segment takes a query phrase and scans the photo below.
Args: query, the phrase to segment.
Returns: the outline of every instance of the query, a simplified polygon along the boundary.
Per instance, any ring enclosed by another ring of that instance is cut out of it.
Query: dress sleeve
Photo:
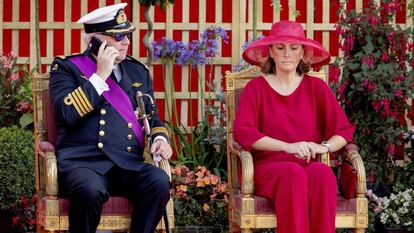
[[[250,81],[246,86],[239,100],[236,112],[233,131],[234,137],[236,141],[244,148],[248,150],[252,149],[251,145],[257,141],[265,136],[265,135],[258,130],[259,113],[258,110],[258,100],[259,102],[258,94]]]
[[[323,121],[322,125],[324,130],[324,138],[327,140],[333,136],[336,135],[342,136],[347,142],[352,142],[353,140],[354,127],[349,121],[346,115],[341,107],[338,102],[332,91],[329,87],[324,81],[320,80],[321,91],[322,95],[321,94],[318,101],[325,103],[321,105],[324,108],[318,110],[322,115],[323,119],[319,119],[319,121]]]

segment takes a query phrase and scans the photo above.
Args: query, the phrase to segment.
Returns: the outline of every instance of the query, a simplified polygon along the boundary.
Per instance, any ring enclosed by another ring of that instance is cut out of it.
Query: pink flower
[[[376,15],[370,15],[368,20],[371,25],[373,26],[378,24],[379,22],[379,17]]]
[[[387,36],[387,38],[388,42],[392,44],[392,43],[394,40],[395,35],[395,31],[391,31]]]
[[[29,112],[31,111],[31,107],[29,103],[30,102],[25,101],[27,102],[22,102],[18,104],[17,105],[17,111],[20,112]]]
[[[366,56],[361,58],[361,62],[364,64],[369,65],[367,66],[372,67],[374,65],[375,61],[375,59],[373,55],[371,54],[367,55]]]
[[[19,217],[13,217],[12,220],[13,225],[17,225],[18,223]]]
[[[10,51],[9,55],[11,58],[12,59],[16,58],[17,56],[17,55],[14,51]]]
[[[29,225],[32,226],[36,224],[36,222],[32,217],[29,221]]]
[[[395,92],[395,96],[398,98],[402,98],[403,94],[402,90],[398,90]]]
[[[375,111],[379,111],[379,110],[381,107],[380,103],[378,101],[374,100],[373,102],[372,100],[372,105]]]
[[[387,62],[389,59],[389,55],[385,52],[381,55],[381,59],[383,62]]]
[[[344,34],[344,30],[340,27],[339,26],[335,27],[335,29],[338,35],[342,36]]]
[[[367,89],[368,89],[369,92],[371,92],[375,90],[376,88],[376,84],[370,81],[365,79],[365,80],[362,81],[362,86]]]
[[[337,83],[339,80],[340,74],[340,70],[338,66],[331,66],[329,67],[329,71],[328,75],[330,80],[332,80],[332,82]]]
[[[393,144],[388,145],[388,143],[386,146],[386,150],[390,157],[392,157],[394,155],[395,151],[395,145]]]
[[[369,181],[371,184],[375,181],[375,177],[376,173],[372,171],[371,172],[369,176]]]
[[[414,59],[409,62],[409,63],[412,68],[414,68]]]
[[[14,82],[18,80],[19,78],[19,77],[18,73],[12,73],[10,77],[10,80]]]

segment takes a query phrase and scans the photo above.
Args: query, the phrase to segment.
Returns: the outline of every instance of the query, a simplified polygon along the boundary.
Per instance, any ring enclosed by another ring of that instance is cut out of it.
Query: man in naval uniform
[[[136,28],[127,20],[124,10],[126,2],[97,9],[82,17],[78,22],[84,24],[86,45],[88,46],[93,36],[99,39],[103,42],[95,56],[87,49],[82,54],[55,58],[51,66],[50,89],[54,107],[58,131],[56,146],[60,191],[70,199],[69,214],[69,232],[74,233],[94,233],[99,224],[102,207],[111,195],[125,196],[134,202],[130,233],[153,233],[165,210],[169,197],[169,178],[165,172],[155,166],[145,163],[143,158],[144,142],[143,124],[137,118],[135,112],[137,104],[135,94],[139,91],[153,97],[152,79],[146,66],[126,54],[131,41],[131,34]],[[149,121],[151,128],[151,153],[162,159],[169,159],[172,154],[166,129],[155,112]],[[149,105],[147,98],[144,105]]]

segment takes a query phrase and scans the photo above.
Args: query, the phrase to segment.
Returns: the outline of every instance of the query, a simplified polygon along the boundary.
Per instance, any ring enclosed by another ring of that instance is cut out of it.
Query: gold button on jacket
[[[99,142],[98,144],[98,148],[103,148],[104,144],[103,146],[103,143]]]

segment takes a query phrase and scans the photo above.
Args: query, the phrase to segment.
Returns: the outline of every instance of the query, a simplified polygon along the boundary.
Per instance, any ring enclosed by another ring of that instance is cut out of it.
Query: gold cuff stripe
[[[74,91],[75,93],[79,99],[82,105],[86,111],[87,113],[92,111],[92,107],[91,109],[90,104],[87,103],[88,100],[86,99],[86,102],[85,100],[86,96],[83,93],[82,89],[80,87],[78,88]]]
[[[93,106],[91,104],[89,100],[86,96],[82,88],[79,87],[79,89],[78,87],[79,91],[88,107],[89,107],[90,111],[91,111],[93,110]]]
[[[82,113],[78,106],[76,102],[72,100],[74,100],[74,99],[72,95],[72,94],[69,93],[69,97],[72,101],[71,100],[71,104],[73,104],[73,105],[78,112],[81,117],[84,116],[83,111]]]
[[[77,96],[76,90],[71,93],[74,100],[78,106],[81,110],[83,114],[87,114],[88,112],[83,106],[81,100],[80,101],[78,94]]]
[[[167,135],[168,138],[169,136],[167,129],[164,127],[154,127],[151,131],[150,135],[152,136],[157,133],[163,133]]]

